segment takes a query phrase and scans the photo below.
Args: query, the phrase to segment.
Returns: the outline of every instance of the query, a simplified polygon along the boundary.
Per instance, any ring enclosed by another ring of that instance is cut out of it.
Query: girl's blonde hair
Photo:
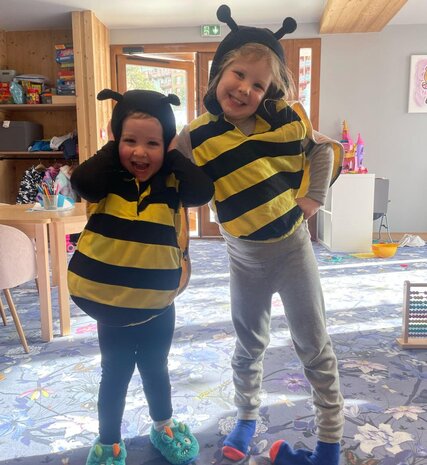
[[[266,59],[271,68],[272,80],[264,99],[277,99],[277,95],[280,94],[286,99],[292,99],[295,93],[295,86],[291,71],[289,69],[269,47],[256,43],[248,43],[238,48],[232,50],[225,55],[223,60],[216,75],[209,84],[206,94],[215,96],[217,86],[225,69],[235,61],[241,59],[255,61]]]

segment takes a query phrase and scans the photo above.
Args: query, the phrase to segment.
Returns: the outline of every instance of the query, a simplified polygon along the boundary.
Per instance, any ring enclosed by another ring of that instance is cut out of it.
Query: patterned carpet
[[[340,365],[342,389],[345,399],[346,426],[342,444],[341,465],[427,465],[427,349],[402,350],[394,340],[401,335],[403,288],[404,281],[427,282],[427,246],[417,248],[402,247],[392,259],[362,259],[343,254],[333,254],[314,243],[326,299],[328,324]],[[12,322],[1,328],[0,351],[0,465],[84,465],[88,450],[97,433],[96,401],[100,374],[95,322],[72,305],[72,335],[60,338],[55,308],[55,337],[52,343],[40,343],[38,299],[34,283],[29,283],[12,291],[32,351],[28,355],[23,352]],[[195,464],[200,465],[225,464],[220,452],[224,436],[233,427],[234,415],[230,360],[234,342],[229,310],[228,274],[225,246],[221,240],[191,240],[193,273],[190,285],[184,294],[177,299],[177,327],[170,357],[170,366],[175,417],[190,424],[201,444],[201,453]],[[262,412],[247,464],[268,464],[268,450],[274,440],[284,438],[293,445],[311,448],[315,443],[310,391],[291,343],[280,300],[275,296],[273,303],[272,339],[265,361]],[[128,465],[167,465],[148,441],[150,421],[138,374],[136,372],[130,385],[122,431],[128,450]]]

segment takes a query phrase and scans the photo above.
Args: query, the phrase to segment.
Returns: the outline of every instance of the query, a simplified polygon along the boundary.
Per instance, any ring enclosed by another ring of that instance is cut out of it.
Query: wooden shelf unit
[[[0,104],[0,111],[49,111],[73,109],[77,108],[75,103],[65,103],[63,104]]]
[[[35,151],[31,152],[27,151],[5,151],[7,152],[0,151],[0,160],[9,159],[17,160],[24,159],[30,159],[35,160],[43,158],[44,159],[55,159],[63,157],[63,151]]]
[[[0,31],[0,69],[14,69],[18,74],[39,74],[47,77],[50,84],[55,85],[58,68],[55,58],[55,44],[73,44],[75,58],[76,102],[56,104],[0,104],[0,123],[4,120],[27,121],[42,124],[44,131],[43,138],[49,139],[55,136],[61,136],[77,130],[79,147],[79,162],[84,161],[96,152],[105,142],[101,137],[101,128],[106,128],[111,115],[111,101],[97,102],[96,97],[97,93],[104,88],[111,88],[110,67],[109,33],[107,28],[101,23],[91,11],[75,11],[70,14],[71,18],[71,29],[57,29],[18,31]],[[37,155],[8,152],[0,155],[0,202],[14,203],[24,171],[32,165],[32,159],[53,159],[62,157],[61,153],[45,153],[37,152]]]

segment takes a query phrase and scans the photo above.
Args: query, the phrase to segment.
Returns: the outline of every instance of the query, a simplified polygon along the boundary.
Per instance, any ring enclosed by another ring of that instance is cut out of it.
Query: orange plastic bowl
[[[379,243],[375,244],[372,244],[372,250],[375,256],[381,258],[389,258],[394,256],[396,252],[398,247],[398,243]]]

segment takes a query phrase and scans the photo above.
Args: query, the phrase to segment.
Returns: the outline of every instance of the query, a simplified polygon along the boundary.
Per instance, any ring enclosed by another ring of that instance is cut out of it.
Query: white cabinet
[[[361,253],[371,252],[373,224],[373,209],[375,178],[375,174],[341,174],[329,190],[325,206],[318,211],[318,240],[332,252]]]

